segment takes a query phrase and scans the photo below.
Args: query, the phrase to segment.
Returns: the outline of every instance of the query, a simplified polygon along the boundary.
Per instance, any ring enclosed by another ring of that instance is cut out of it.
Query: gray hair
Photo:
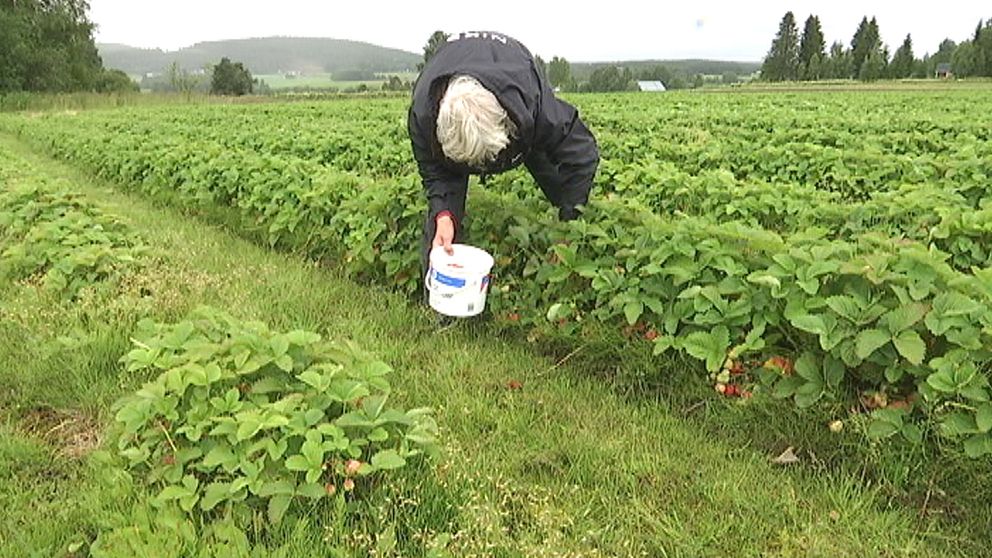
[[[489,91],[474,78],[467,76],[458,76],[451,80],[441,101],[436,126],[437,137],[445,155],[452,160],[476,167],[480,167],[494,160],[497,156],[510,142],[510,138],[515,132],[515,126],[493,93]]]

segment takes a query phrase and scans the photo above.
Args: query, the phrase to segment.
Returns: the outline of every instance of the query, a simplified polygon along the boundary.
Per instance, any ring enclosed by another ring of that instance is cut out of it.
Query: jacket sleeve
[[[430,138],[429,131],[423,129],[416,115],[411,108],[408,115],[408,126],[413,152],[425,190],[429,207],[429,219],[434,220],[439,213],[446,211],[451,212],[456,222],[463,217],[459,213],[455,200],[464,195],[468,182],[468,174],[461,174],[448,169],[433,155],[430,145]]]
[[[544,150],[552,162],[558,165],[562,187],[561,208],[565,214],[575,214],[575,206],[586,205],[600,158],[598,145],[595,138],[579,116],[578,109],[555,97],[554,93],[545,85],[542,92],[542,99],[539,112],[536,119],[535,148]]]

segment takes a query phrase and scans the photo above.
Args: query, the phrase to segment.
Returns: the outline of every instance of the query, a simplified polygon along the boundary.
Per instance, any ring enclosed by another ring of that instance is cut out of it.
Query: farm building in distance
[[[939,63],[936,68],[935,76],[936,78],[949,79],[953,77],[953,74],[951,70],[951,63]]]
[[[640,91],[651,92],[662,92],[666,91],[664,84],[660,81],[654,80],[656,81],[637,81],[637,86]]]

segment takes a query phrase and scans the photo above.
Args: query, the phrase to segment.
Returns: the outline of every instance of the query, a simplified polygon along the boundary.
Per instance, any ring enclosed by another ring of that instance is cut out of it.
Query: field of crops
[[[890,404],[872,406],[875,437],[900,436],[914,443],[936,434],[952,439],[974,458],[992,453],[992,408],[987,371],[992,323],[992,183],[992,133],[975,114],[987,100],[980,92],[804,95],[586,96],[577,101],[601,145],[603,159],[586,219],[571,226],[560,225],[528,175],[521,171],[497,177],[484,187],[472,185],[466,225],[471,241],[495,253],[498,262],[491,308],[499,320],[533,329],[532,334],[579,339],[619,330],[654,344],[655,354],[676,350],[701,360],[720,391],[733,396],[764,392],[794,399],[799,406],[869,394]],[[186,204],[232,205],[251,217],[268,242],[345,262],[356,275],[412,292],[418,288],[417,243],[424,202],[405,133],[405,99],[249,106],[207,106],[7,117],[0,124],[58,155],[129,187],[170,196]]]
[[[881,392],[889,405],[873,405],[875,437],[900,436],[914,443],[936,434],[958,441],[973,458],[992,453],[992,409],[988,379],[992,325],[992,136],[974,108],[988,102],[979,93],[963,92],[934,96],[926,93],[801,95],[587,96],[577,102],[601,144],[603,159],[586,219],[569,226],[560,225],[528,175],[520,170],[471,187],[467,225],[471,241],[495,253],[498,262],[491,308],[499,319],[543,334],[580,340],[603,335],[604,327],[653,342],[656,354],[677,350],[700,360],[721,391],[734,397],[763,392],[794,399],[799,406]],[[233,206],[252,218],[268,242],[343,261],[355,275],[412,292],[418,287],[417,244],[424,202],[404,129],[405,99],[249,106],[205,106],[5,117],[0,125],[97,174],[149,193],[164,193],[184,203]]]
[[[418,372],[398,381],[408,395],[387,406],[389,366],[313,333],[325,329],[324,278],[297,280],[257,254],[246,260],[189,230],[167,215],[128,216],[135,202],[122,202],[109,213],[93,206],[93,188],[51,178],[52,172],[9,150],[13,142],[34,147],[138,196],[204,216],[266,246],[319,258],[358,279],[419,299],[419,244],[425,202],[405,131],[406,98],[238,105],[200,104],[0,115],[0,300],[3,389],[0,393],[0,429],[13,435],[0,452],[11,457],[14,492],[0,490],[0,501],[46,518],[31,528],[28,516],[0,521],[0,548],[85,548],[99,557],[169,547],[179,555],[247,544],[240,530],[297,555],[319,553],[314,536],[337,548],[443,556],[423,543],[465,556],[546,550],[588,555],[670,552],[717,556],[735,552],[734,536],[755,553],[845,555],[873,549],[909,556],[980,547],[982,536],[964,532],[987,516],[961,488],[975,485],[992,452],[991,354],[992,322],[992,134],[975,114],[990,102],[982,91],[585,95],[574,98],[599,141],[603,157],[590,205],[580,221],[562,225],[524,169],[471,185],[466,222],[470,240],[498,258],[488,314],[471,357],[452,345],[432,364],[437,334],[418,333],[408,313],[392,326],[364,313],[353,318],[360,328],[396,327],[390,355]],[[645,362],[657,381],[688,364],[734,411],[711,420],[749,423],[786,399],[817,418],[825,443],[854,444],[831,452],[835,460],[874,455],[896,501],[917,497],[946,516],[934,548],[918,546],[912,523],[879,513],[868,497],[834,479],[803,495],[819,510],[812,518],[768,515],[784,498],[761,491],[770,473],[737,463],[753,479],[724,501],[681,489],[658,500],[633,461],[655,462],[677,445],[694,449],[652,473],[675,483],[681,467],[706,467],[700,491],[726,492],[725,464],[696,431],[636,419],[617,428],[627,415],[667,421],[655,406],[630,410],[573,378],[532,398],[573,412],[540,422],[567,430],[561,470],[526,413],[506,412],[501,393],[521,394],[516,377],[488,396],[493,374],[528,366],[485,338],[504,335],[557,351],[555,369],[584,349],[615,362]],[[128,394],[112,407],[117,461],[130,472],[105,486],[87,474],[81,496],[59,496],[48,506],[29,502],[48,485],[18,489],[21,424],[37,422],[41,408],[69,432],[81,407],[104,408],[123,388]],[[516,518],[521,504],[490,471],[493,462],[506,462],[517,483],[550,466],[529,489],[534,507],[544,488],[579,500],[586,536],[556,539],[556,518],[516,520],[492,530],[479,499]],[[622,495],[598,476],[619,443],[629,460],[611,473],[637,482]],[[448,455],[438,472],[405,465],[436,449],[437,436]],[[78,511],[131,500],[138,506],[95,519]],[[452,461],[452,444],[479,442],[477,461]],[[261,529],[295,510],[293,531]],[[731,526],[720,519],[743,505],[750,520]],[[423,400],[439,403],[440,436]],[[152,499],[135,495],[130,476],[151,491]],[[658,438],[658,446],[641,446],[640,428]],[[589,498],[620,499],[589,512]],[[640,511],[615,514],[632,497]],[[577,434],[603,413],[601,428]],[[201,513],[191,524],[170,514]],[[275,324],[235,318],[264,315]],[[199,269],[216,261],[216,277]],[[200,262],[179,273],[187,256]]]

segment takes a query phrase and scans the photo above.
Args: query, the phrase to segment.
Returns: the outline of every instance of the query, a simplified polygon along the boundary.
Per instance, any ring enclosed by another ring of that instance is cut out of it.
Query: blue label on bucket
[[[459,278],[448,276],[435,271],[434,274],[434,279],[439,283],[446,286],[457,288],[463,288],[466,284],[466,280]]]

